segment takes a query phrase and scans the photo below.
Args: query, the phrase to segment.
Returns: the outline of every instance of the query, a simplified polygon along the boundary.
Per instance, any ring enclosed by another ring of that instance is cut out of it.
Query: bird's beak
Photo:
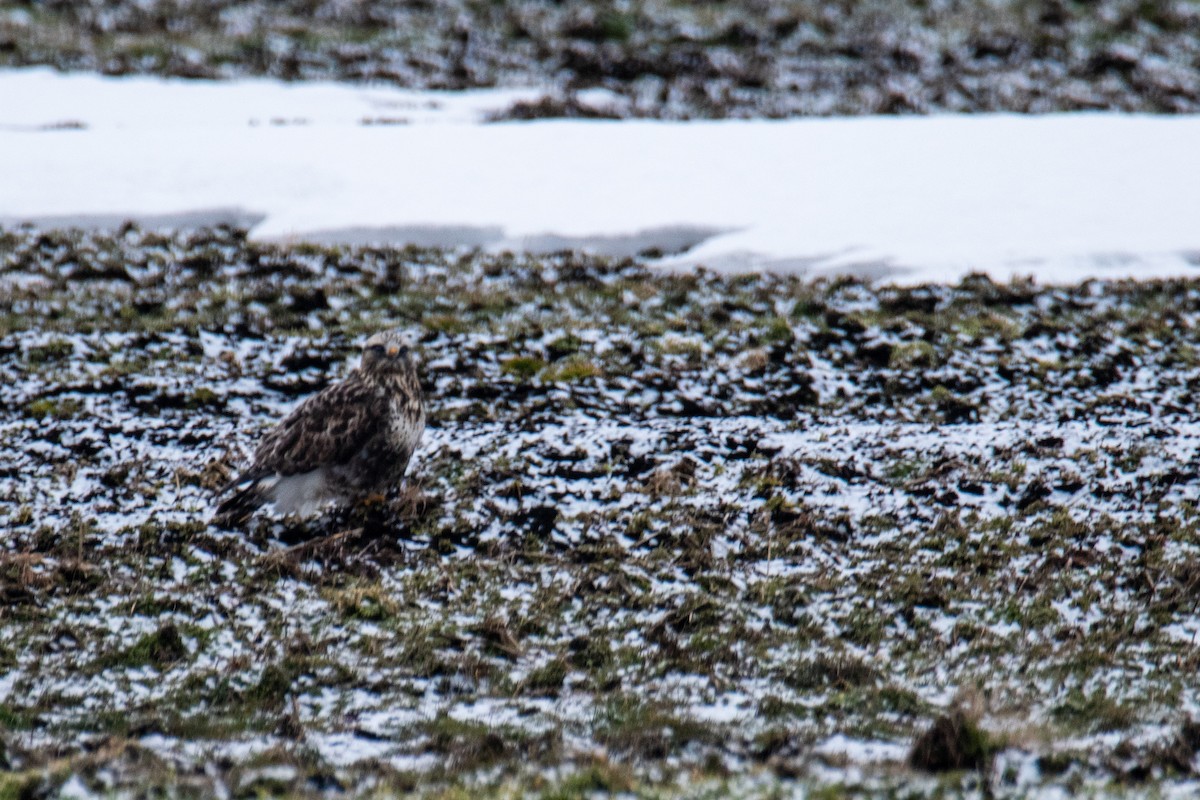
[[[394,358],[399,352],[399,347],[393,344],[388,346],[386,351],[388,356]]]

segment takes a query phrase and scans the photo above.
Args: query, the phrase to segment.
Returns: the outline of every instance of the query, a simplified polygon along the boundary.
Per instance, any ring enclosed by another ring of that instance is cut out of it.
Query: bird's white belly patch
[[[294,513],[303,516],[309,516],[318,511],[322,505],[331,499],[327,477],[325,469],[321,468],[305,473],[277,478],[270,490],[270,496],[278,512],[285,515]]]

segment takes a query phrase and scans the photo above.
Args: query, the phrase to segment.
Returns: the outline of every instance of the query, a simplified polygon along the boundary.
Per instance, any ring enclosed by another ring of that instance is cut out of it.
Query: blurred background
[[[1002,111],[1039,113],[1089,109],[1174,113],[1200,110],[1200,4],[1191,0],[894,0],[803,2],[674,2],[667,0],[589,2],[432,0],[239,2],[168,0],[116,2],[0,2],[0,66],[44,65],[116,75],[151,74],[200,78],[255,76],[383,82],[413,88],[457,89],[535,84],[556,87],[553,99],[512,109],[514,117],[608,116],[674,119]],[[576,92],[599,87],[613,93],[598,109],[578,100]]]

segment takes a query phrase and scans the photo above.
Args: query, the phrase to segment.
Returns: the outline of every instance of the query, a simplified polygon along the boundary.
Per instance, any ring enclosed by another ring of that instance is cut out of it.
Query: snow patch
[[[221,82],[63,75],[42,68],[0,71],[0,223],[111,225],[127,217],[166,227],[218,221],[250,225],[257,239],[408,243],[539,251],[576,247],[617,255],[661,253],[664,268],[794,271],[812,276],[847,274],[907,283],[954,281],[971,272],[985,271],[1000,280],[1030,274],[1045,282],[1196,275],[1200,247],[1200,181],[1194,180],[1200,117],[1099,114],[942,116],[692,122],[561,120],[483,125],[487,114],[540,93],[533,89],[455,93],[263,80]]]

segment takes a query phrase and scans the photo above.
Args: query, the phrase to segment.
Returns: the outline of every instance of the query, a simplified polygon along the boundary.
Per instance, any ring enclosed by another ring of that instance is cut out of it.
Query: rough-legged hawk
[[[361,363],[344,381],[329,386],[304,401],[260,442],[251,465],[217,494],[234,493],[219,504],[214,520],[220,524],[240,525],[260,507],[270,501],[280,513],[310,515],[328,502],[346,504],[371,495],[386,494],[401,478],[425,428],[425,409],[416,370],[406,341],[399,333],[389,331],[372,335],[364,345]]]

